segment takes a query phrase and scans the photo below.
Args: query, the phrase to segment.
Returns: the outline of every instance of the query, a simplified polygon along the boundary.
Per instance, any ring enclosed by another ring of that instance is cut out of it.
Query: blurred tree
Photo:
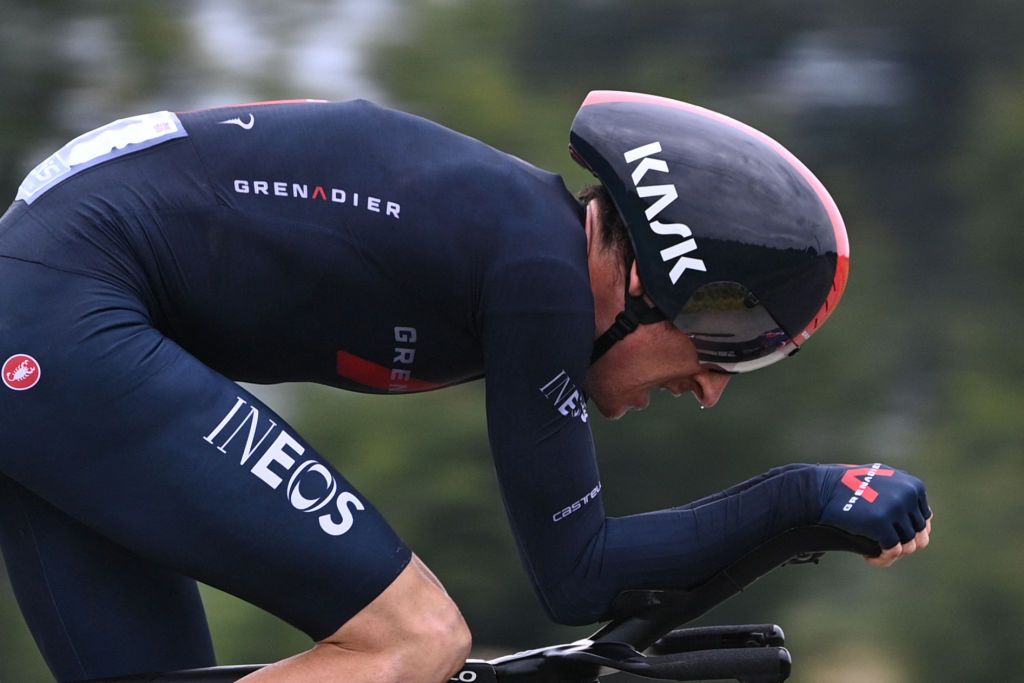
[[[16,188],[27,170],[43,156],[76,135],[150,104],[157,95],[179,88],[202,69],[193,61],[184,14],[169,6],[125,1],[85,4],[55,0],[27,3],[4,0],[0,9],[5,20],[0,25],[0,81],[6,86],[0,116],[0,182],[4,188]]]
[[[373,61],[376,79],[395,102],[562,174],[573,188],[591,180],[565,154],[569,121],[586,92],[597,87],[647,91],[694,101],[758,126],[790,147],[825,181],[845,214],[853,246],[853,276],[841,310],[803,353],[781,366],[735,379],[722,404],[710,413],[666,398],[621,424],[594,420],[610,513],[621,514],[681,503],[786,461],[887,461],[923,474],[938,512],[936,542],[929,551],[882,575],[851,558],[831,557],[818,569],[784,570],[711,615],[713,620],[779,620],[785,624],[801,663],[794,680],[842,680],[842,672],[866,666],[853,652],[871,651],[871,680],[1008,680],[1017,676],[1015,637],[1024,622],[1024,595],[1015,574],[1024,561],[1019,531],[1021,463],[1022,362],[1013,344],[1024,332],[1016,295],[1024,283],[1017,268],[1024,159],[1024,44],[1024,3],[982,0],[971,3],[697,0],[693,2],[598,0],[449,0],[429,3],[400,2]],[[297,80],[304,41],[348,4],[314,0],[291,3],[86,3],[0,0],[0,180],[11,195],[32,164],[68,138],[114,118],[141,111],[243,99],[352,94],[328,77]],[[515,556],[487,454],[481,385],[401,399],[358,397],[320,388],[299,392],[283,410],[296,427],[366,494],[438,573],[466,612],[480,644],[531,645],[576,634],[547,624]],[[207,589],[204,597],[224,661],[269,660],[294,652],[306,643],[294,630],[223,594]],[[0,680],[47,679],[7,589],[0,590]],[[241,23],[253,30],[250,42],[232,42]],[[244,69],[229,58],[239,50],[247,56]]]

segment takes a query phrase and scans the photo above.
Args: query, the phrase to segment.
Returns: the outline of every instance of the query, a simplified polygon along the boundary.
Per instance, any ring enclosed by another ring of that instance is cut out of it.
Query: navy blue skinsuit
[[[486,377],[488,423],[495,467],[526,569],[551,617],[567,623],[594,622],[621,588],[649,585],[691,585],[772,532],[819,518],[819,484],[811,467],[786,467],[711,498],[678,508],[622,518],[605,517],[589,426],[584,385],[595,329],[581,210],[558,177],[426,120],[358,101],[346,103],[276,103],[129,119],[83,137],[35,169],[0,223],[0,359],[8,376],[0,391],[0,542],[22,610],[55,675],[64,680],[210,665],[214,658],[193,578],[209,583],[270,611],[318,639],[331,634],[382,591],[406,565],[411,553],[366,499],[279,417],[234,382],[308,381],[364,392],[397,393],[426,390]]]

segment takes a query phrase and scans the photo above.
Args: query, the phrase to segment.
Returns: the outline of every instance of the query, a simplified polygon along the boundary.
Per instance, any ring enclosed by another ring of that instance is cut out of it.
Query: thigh
[[[144,310],[114,285],[0,258],[0,282],[17,282],[29,302],[0,293],[0,355],[24,353],[37,360],[41,379],[27,391],[0,391],[0,431],[12,433],[12,442],[0,454],[0,471],[93,530],[143,558],[236,595],[264,608],[319,640],[332,633],[385,589],[409,561],[410,552],[370,503],[282,419],[239,386],[210,369],[149,324]]]
[[[30,629],[55,677],[63,682],[149,671],[174,670],[214,665],[215,659],[196,582],[148,561],[115,544],[65,514],[6,477],[0,476],[0,546],[16,597]]]

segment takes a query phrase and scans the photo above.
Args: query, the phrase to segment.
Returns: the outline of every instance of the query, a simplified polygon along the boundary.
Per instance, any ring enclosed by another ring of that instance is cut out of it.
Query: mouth
[[[644,399],[638,403],[632,403],[623,405],[620,412],[610,419],[616,420],[620,419],[630,412],[639,412],[644,410],[649,406],[650,400],[649,394],[644,397]]]

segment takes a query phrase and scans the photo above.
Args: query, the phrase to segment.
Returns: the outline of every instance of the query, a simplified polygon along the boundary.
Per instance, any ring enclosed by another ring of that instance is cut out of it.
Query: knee
[[[429,613],[418,615],[417,624],[412,626],[407,634],[416,653],[411,657],[418,662],[425,656],[435,659],[438,667],[450,672],[456,672],[469,656],[471,648],[471,633],[460,611],[453,601],[445,595],[445,600]]]
[[[454,602],[449,601],[455,616],[449,623],[444,636],[446,647],[450,652],[453,659],[454,669],[461,667],[470,655],[472,644],[472,636],[469,628]]]
[[[406,587],[411,590],[401,597],[401,604],[410,609],[404,609],[403,614],[406,618],[403,625],[409,631],[409,635],[419,640],[432,642],[464,657],[468,654],[471,643],[470,631],[459,609],[444,589],[441,583],[419,558],[414,555],[409,565],[399,580],[407,579]]]
[[[381,680],[412,681],[428,681],[445,680],[460,668],[469,654],[471,645],[470,631],[458,608],[444,590],[440,583],[418,558],[414,557],[411,563],[385,592],[324,643],[338,645],[350,651],[359,651],[375,656],[378,671],[387,673]]]

